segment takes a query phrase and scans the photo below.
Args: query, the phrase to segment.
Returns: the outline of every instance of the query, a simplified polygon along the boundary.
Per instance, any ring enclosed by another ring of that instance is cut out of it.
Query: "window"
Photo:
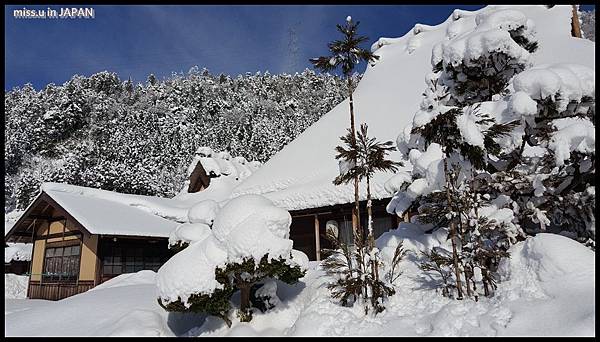
[[[46,248],[44,266],[44,270],[42,280],[46,282],[74,282],[77,280],[79,273],[80,249],[80,245],[73,245],[75,246],[55,247]]]
[[[353,233],[352,222],[351,217],[349,220],[345,218],[344,219],[339,221],[339,228],[340,230],[339,235],[339,241],[349,246],[353,246],[354,244]]]
[[[125,244],[107,243],[103,249],[103,269],[102,267],[103,275],[110,276],[118,275],[124,273],[133,273],[142,270],[150,270],[157,271],[161,267],[165,260],[165,253],[158,244],[142,244],[138,243],[126,245]]]

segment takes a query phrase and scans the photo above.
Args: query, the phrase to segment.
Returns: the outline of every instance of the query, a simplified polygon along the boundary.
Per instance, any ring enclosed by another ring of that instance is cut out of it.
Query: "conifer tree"
[[[520,122],[516,120],[499,123],[481,104],[507,94],[507,86],[512,78],[530,66],[529,54],[537,49],[537,44],[533,39],[532,28],[526,18],[514,18],[513,24],[490,28],[485,19],[504,14],[492,10],[479,18],[473,31],[460,37],[458,44],[466,39],[485,39],[485,35],[490,34],[504,41],[503,48],[477,51],[478,55],[445,54],[444,49],[452,49],[453,40],[441,43],[434,47],[432,59],[433,73],[427,76],[428,87],[425,92],[421,108],[415,115],[409,141],[401,142],[400,146],[406,153],[410,148],[414,158],[413,182],[400,190],[410,193],[405,203],[395,209],[399,215],[416,201],[420,206],[416,221],[432,224],[436,227],[447,227],[451,251],[435,248],[425,253],[425,261],[421,266],[422,270],[438,272],[443,282],[442,294],[459,299],[466,297],[478,299],[478,278],[483,285],[484,295],[491,296],[495,287],[494,270],[500,259],[507,256],[508,247],[522,233],[521,228],[510,220],[491,219],[486,216],[492,203],[497,210],[508,210],[513,218],[512,198],[497,191],[492,193],[486,185],[502,164],[494,162],[506,157],[497,139],[510,133]],[[418,157],[424,154],[427,165],[421,166]]]

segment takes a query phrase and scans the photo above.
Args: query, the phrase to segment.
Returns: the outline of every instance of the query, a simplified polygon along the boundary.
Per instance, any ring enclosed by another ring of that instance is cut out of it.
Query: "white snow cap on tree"
[[[265,254],[269,254],[269,258],[289,257],[293,243],[289,238],[289,227],[291,223],[291,215],[285,210],[274,206],[270,200],[260,195],[243,195],[229,201],[220,211],[213,225],[213,232],[216,238],[226,242],[230,259],[240,260],[245,257],[251,256],[258,262]]]
[[[196,155],[199,155],[203,157],[211,157],[213,153],[213,151],[210,147],[204,146],[200,146],[196,151]]]
[[[211,235],[210,227],[203,223],[183,223],[176,228],[169,236],[169,246],[173,246],[182,243],[188,243],[199,242]]]
[[[189,209],[188,214],[188,219],[190,223],[202,223],[211,226],[216,216],[219,209],[218,203],[212,200],[205,200],[196,204]]]
[[[432,59],[432,64],[435,65],[442,61],[446,64],[450,64],[456,66],[460,64],[471,65],[475,64],[480,57],[489,55],[491,52],[501,51],[514,58],[520,63],[528,63],[530,55],[529,52],[515,42],[511,37],[508,31],[523,26],[526,37],[532,37],[534,33],[534,25],[532,21],[527,19],[521,11],[506,9],[504,10],[488,10],[477,14],[476,19],[476,26],[474,30],[466,34],[460,35],[453,39],[439,43],[433,48]]]
[[[207,294],[222,287],[215,279],[215,269],[230,263],[238,263],[246,259],[253,259],[257,265],[266,254],[269,260],[282,258],[291,266],[298,266],[305,271],[308,264],[308,258],[304,253],[292,249],[293,241],[289,239],[289,227],[291,223],[291,215],[285,210],[274,206],[271,201],[261,195],[243,195],[229,201],[217,214],[212,230],[200,223],[182,225],[177,229],[185,231],[190,230],[193,234],[190,245],[167,261],[158,271],[157,284],[160,296],[164,304],[180,299],[187,305],[188,298],[193,294]]]
[[[513,81],[514,90],[517,92],[525,92],[532,100],[542,100],[548,98],[557,101],[558,107],[558,111],[564,111],[570,101],[580,102],[583,97],[595,98],[595,70],[581,65],[558,63],[560,64],[544,65],[538,66],[524,71],[516,76]]]

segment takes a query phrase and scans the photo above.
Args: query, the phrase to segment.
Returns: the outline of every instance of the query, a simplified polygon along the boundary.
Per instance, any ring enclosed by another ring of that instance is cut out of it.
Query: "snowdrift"
[[[310,262],[306,276],[293,286],[277,282],[277,295],[281,301],[275,308],[264,313],[256,312],[251,323],[241,323],[234,320],[231,330],[218,318],[192,314],[168,314],[156,302],[155,272],[143,271],[130,275],[122,275],[90,291],[57,302],[7,299],[5,312],[6,336],[210,336],[214,335],[273,336],[287,335],[332,336],[348,335],[371,336],[513,336],[517,335],[536,336],[595,336],[595,254],[584,246],[560,235],[540,234],[517,244],[511,248],[511,258],[501,265],[502,278],[494,298],[481,298],[477,303],[471,300],[457,301],[442,297],[433,287],[432,281],[417,268],[420,249],[445,243],[445,233],[439,232],[434,235],[423,234],[408,224],[381,236],[376,243],[383,253],[402,239],[409,253],[400,266],[403,274],[395,283],[398,293],[392,297],[386,310],[375,318],[365,317],[360,306],[346,308],[334,303],[324,285],[329,281],[317,262]],[[74,314],[79,318],[76,322],[70,319]]]

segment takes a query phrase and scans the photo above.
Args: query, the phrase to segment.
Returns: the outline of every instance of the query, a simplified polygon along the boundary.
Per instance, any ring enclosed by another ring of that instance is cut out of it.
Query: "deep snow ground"
[[[238,335],[249,336],[308,335],[313,336],[366,335],[427,336],[499,336],[504,335],[555,336],[595,336],[595,253],[574,241],[562,236],[551,234],[540,234],[512,247],[512,258],[501,266],[502,280],[494,298],[482,298],[477,302],[470,300],[456,301],[442,297],[432,286],[433,281],[417,268],[415,250],[440,243],[443,237],[416,233],[409,228],[388,232],[377,242],[384,245],[401,237],[409,253],[401,265],[403,274],[396,283],[397,293],[387,304],[387,310],[376,317],[364,316],[361,307],[345,308],[333,302],[325,285],[327,280],[317,262],[311,262],[306,276],[298,284],[291,286],[279,283],[277,293],[282,302],[279,306],[265,313],[255,312],[253,322],[241,323],[233,319],[233,326],[229,330],[220,319],[197,314],[166,313],[156,302],[155,272],[145,271],[121,276],[88,292],[56,302],[21,299],[5,299],[6,336],[42,336],[46,335],[83,336],[179,336]]]

